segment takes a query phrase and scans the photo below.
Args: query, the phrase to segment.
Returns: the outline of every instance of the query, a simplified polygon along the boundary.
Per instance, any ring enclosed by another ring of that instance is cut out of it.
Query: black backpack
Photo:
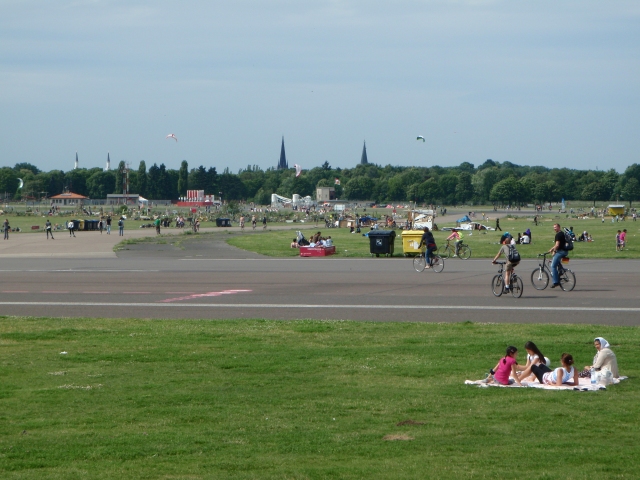
[[[509,251],[507,258],[510,263],[516,263],[520,262],[521,258],[519,253],[516,248],[512,245],[508,245]]]
[[[563,248],[567,251],[571,251],[574,247],[573,242],[573,237],[570,232],[565,230],[564,234],[565,236],[565,248]]]

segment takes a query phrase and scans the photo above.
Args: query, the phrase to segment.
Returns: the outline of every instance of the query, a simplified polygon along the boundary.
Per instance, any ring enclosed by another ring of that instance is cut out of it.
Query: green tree
[[[606,189],[601,182],[592,182],[583,188],[581,195],[581,199],[586,200],[593,201],[594,208],[597,201],[606,199],[607,193]]]
[[[428,179],[420,185],[420,190],[421,196],[424,201],[429,204],[435,204],[441,196],[441,191],[438,182],[435,177]]]
[[[473,193],[472,178],[471,174],[465,171],[458,175],[458,180],[456,186],[455,193],[457,201],[463,204],[472,199]],[[472,169],[473,165],[469,164]]]
[[[518,180],[514,177],[509,177],[496,183],[492,189],[490,195],[490,200],[503,204],[511,204],[518,196]]]
[[[16,193],[18,189],[19,183],[18,176],[16,173],[16,171],[8,167],[0,168],[0,195],[6,196],[12,198]]]
[[[114,191],[116,182],[116,176],[113,171],[100,171],[95,173],[88,178],[86,183],[89,197],[95,199],[105,199],[107,195]]]
[[[148,179],[146,166],[146,162],[141,159],[138,170],[137,183],[138,193],[140,196],[149,198],[150,195],[148,189],[149,189],[148,184]]]
[[[625,199],[629,201],[631,208],[632,202],[638,200],[640,197],[640,182],[634,177],[630,177],[627,181],[622,190],[622,193]]]
[[[14,167],[15,172],[19,172],[22,170],[27,170],[31,171],[34,175],[36,175],[41,172],[37,167],[29,163],[25,162],[20,162],[22,163],[17,163]]]
[[[178,193],[180,197],[185,197],[188,189],[188,177],[189,173],[188,168],[188,164],[186,160],[182,160],[179,172],[178,189]]]
[[[375,183],[372,178],[365,176],[357,176],[348,181],[344,188],[344,192],[347,199],[356,200],[366,200],[371,199]]]
[[[542,183],[538,184],[535,189],[534,194],[534,198],[540,202],[543,203],[554,201],[558,201],[560,194],[560,188],[556,182],[552,180]]]

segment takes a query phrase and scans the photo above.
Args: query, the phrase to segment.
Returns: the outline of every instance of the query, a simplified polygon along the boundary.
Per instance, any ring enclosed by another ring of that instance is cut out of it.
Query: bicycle
[[[439,255],[432,251],[430,262],[430,266],[434,272],[439,273],[443,271],[444,267],[444,259]],[[426,250],[418,255],[413,259],[413,265],[414,269],[418,272],[423,272],[426,267]]]
[[[452,251],[455,253],[455,246],[450,245],[450,241],[447,241],[446,245],[442,247],[438,250],[438,254],[444,258],[450,258]],[[460,243],[458,251],[458,257],[464,260],[470,258],[471,254],[471,248],[466,244]]]
[[[543,257],[543,259],[535,270],[531,273],[531,282],[535,289],[540,291],[546,289],[549,283],[549,278],[552,276],[550,268],[551,260],[547,260],[546,258],[549,253],[547,252],[542,254],[538,254],[538,257]],[[573,271],[564,267],[562,260],[558,265],[558,277],[560,282],[560,286],[563,291],[571,291],[575,288],[576,280],[575,275]],[[569,261],[569,257],[565,257],[567,262]]]
[[[503,274],[505,262],[494,262],[501,266],[497,275],[492,278],[492,291],[495,297],[499,297],[507,291],[504,288],[504,279]],[[521,278],[517,276],[515,272],[512,272],[510,278],[509,290],[510,290],[514,298],[521,298],[523,291],[523,283]]]

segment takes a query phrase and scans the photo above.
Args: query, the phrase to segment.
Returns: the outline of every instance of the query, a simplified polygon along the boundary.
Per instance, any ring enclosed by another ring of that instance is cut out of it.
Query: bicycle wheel
[[[442,258],[449,258],[451,254],[451,251],[449,245],[446,245],[441,247],[437,250],[437,254]]]
[[[559,274],[560,286],[563,291],[571,291],[575,288],[576,280],[574,273],[570,270],[564,270],[560,276]]]
[[[471,250],[469,246],[465,245],[460,245],[458,255],[461,259],[465,260],[471,257]]]
[[[531,282],[536,290],[543,290],[548,287],[549,281],[549,275],[545,270],[541,268],[537,268],[532,272],[531,277]]]
[[[514,298],[519,298],[522,296],[523,290],[523,283],[521,278],[516,276],[517,275],[513,274],[511,280],[511,292]]]
[[[494,296],[499,297],[502,295],[504,286],[503,283],[503,279],[501,275],[497,275],[493,277],[492,284],[492,289]]]
[[[431,263],[431,268],[432,268],[434,272],[439,273],[443,271],[444,267],[444,259],[440,256],[436,254],[432,256]]]
[[[424,255],[421,254],[413,258],[413,265],[414,269],[418,272],[421,272],[425,270],[425,268],[426,264]]]

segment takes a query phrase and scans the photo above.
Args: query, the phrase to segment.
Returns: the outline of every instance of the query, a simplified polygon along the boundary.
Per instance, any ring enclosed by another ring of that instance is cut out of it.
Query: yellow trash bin
[[[84,219],[81,219],[79,222],[78,230],[80,231],[84,231],[85,221]]]
[[[410,254],[414,255],[420,253],[423,250],[419,248],[420,241],[424,232],[421,230],[406,230],[402,232],[402,236],[403,252],[405,256]]]

